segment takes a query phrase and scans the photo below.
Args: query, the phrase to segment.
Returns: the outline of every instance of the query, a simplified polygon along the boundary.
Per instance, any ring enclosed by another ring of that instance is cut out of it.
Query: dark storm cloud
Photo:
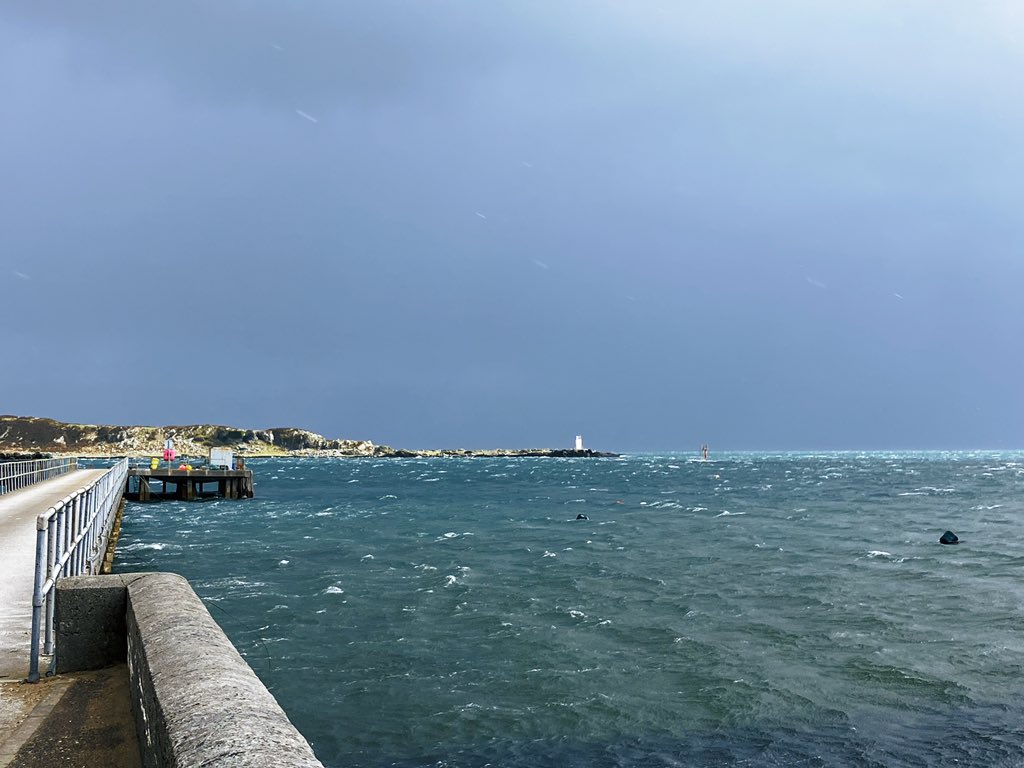
[[[1017,298],[1024,281],[1019,210],[1022,108],[1015,94],[1020,20],[1010,4],[988,3],[969,14],[953,3],[789,3],[759,4],[466,2],[82,4],[8,3],[0,14],[0,68],[6,73],[0,192],[0,323],[14,328],[9,351],[24,365],[0,367],[0,410],[93,421],[293,423],[330,433],[416,446],[562,443],[580,430],[611,448],[684,447],[709,440],[738,447],[1017,444],[1008,426],[1024,416],[1009,384],[1023,373],[1013,349],[1024,327]],[[48,368],[59,357],[71,361],[74,385]]]
[[[181,98],[206,98],[221,106],[242,101],[289,108],[300,102],[313,109],[392,101],[424,87],[439,99],[454,95],[464,83],[480,77],[513,55],[527,58],[550,42],[550,19],[565,15],[556,9],[539,15],[537,2],[505,7],[459,2],[408,3],[391,0],[369,3],[321,1],[296,5],[268,2],[186,2],[177,4],[104,2],[68,6],[19,2],[7,7],[8,16],[45,35],[59,37],[76,69],[83,61],[87,75],[116,81],[138,78],[173,89]]]

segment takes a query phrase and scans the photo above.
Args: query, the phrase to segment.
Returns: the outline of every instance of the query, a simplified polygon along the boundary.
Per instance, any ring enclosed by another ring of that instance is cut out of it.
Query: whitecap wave
[[[148,550],[161,551],[167,548],[168,544],[157,542],[153,543],[136,543],[121,547],[119,547],[119,551],[124,552],[143,550]]]

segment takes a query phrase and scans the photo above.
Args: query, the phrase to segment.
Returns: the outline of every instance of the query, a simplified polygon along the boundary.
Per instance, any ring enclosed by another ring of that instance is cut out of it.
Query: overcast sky
[[[409,448],[567,446],[579,432],[591,447],[615,450],[719,448],[1024,448],[1024,7],[1016,0],[720,0],[716,3],[648,0],[216,1],[59,3],[7,0],[0,9],[0,412],[91,423],[289,426]]]

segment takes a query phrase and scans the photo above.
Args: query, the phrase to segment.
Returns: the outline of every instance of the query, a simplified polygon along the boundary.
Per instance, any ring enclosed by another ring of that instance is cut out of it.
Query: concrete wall
[[[305,739],[296,730],[278,704],[224,634],[183,577],[167,573],[78,577],[60,580],[57,585],[56,645],[58,673],[100,667],[128,659],[133,709],[145,768],[270,768],[322,768]]]
[[[60,648],[56,656],[56,673],[60,673],[97,669],[124,662],[126,658],[128,584],[146,574],[132,574],[111,576],[89,576],[66,578],[57,581],[55,593],[55,620],[54,631]]]

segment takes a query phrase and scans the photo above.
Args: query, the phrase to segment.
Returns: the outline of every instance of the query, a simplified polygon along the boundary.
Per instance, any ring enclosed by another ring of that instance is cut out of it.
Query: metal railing
[[[49,656],[54,650],[53,634],[56,580],[64,577],[98,573],[104,557],[118,502],[123,494],[128,468],[128,459],[122,459],[93,483],[74,492],[37,517],[36,556],[32,622],[30,670],[28,680],[36,683],[39,679],[40,634],[44,633],[43,652]]]
[[[49,459],[26,460],[0,463],[0,495],[22,489],[29,486],[67,473],[76,469],[77,465],[77,458],[55,458]]]

